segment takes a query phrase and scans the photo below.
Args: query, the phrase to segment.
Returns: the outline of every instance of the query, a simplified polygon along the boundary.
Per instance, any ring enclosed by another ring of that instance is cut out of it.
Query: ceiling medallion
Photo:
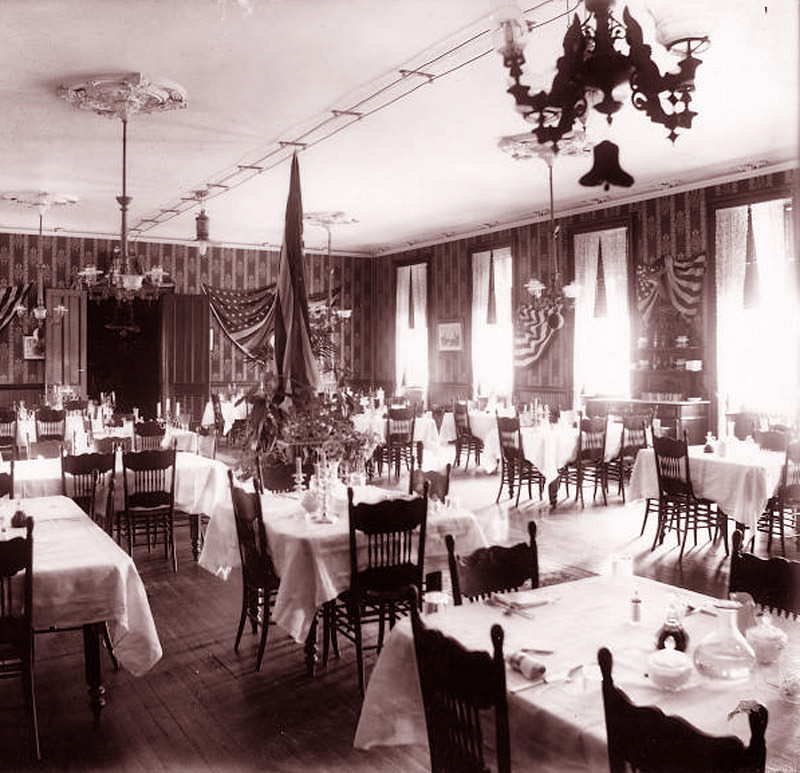
[[[155,81],[140,73],[126,73],[97,76],[76,84],[60,86],[58,90],[59,97],[79,108],[92,111],[100,115],[125,121],[132,115],[186,108],[188,103],[185,90],[177,84],[164,80]]]

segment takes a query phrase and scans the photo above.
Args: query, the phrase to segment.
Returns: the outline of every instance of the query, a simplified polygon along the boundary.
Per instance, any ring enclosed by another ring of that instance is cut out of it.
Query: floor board
[[[246,630],[238,655],[233,650],[242,587],[235,572],[226,583],[202,570],[192,560],[186,530],[178,535],[179,571],[174,575],[161,552],[137,548],[135,559],[146,586],[164,652],[163,660],[148,674],[136,679],[123,670],[115,674],[105,653],[102,660],[108,701],[98,729],[93,727],[83,677],[81,632],[42,635],[37,638],[36,671],[43,764],[33,765],[19,682],[12,680],[0,683],[0,769],[9,770],[123,771],[133,773],[161,771],[349,771],[427,771],[427,755],[419,748],[376,749],[366,753],[351,748],[360,706],[352,646],[342,641],[342,654],[312,681],[306,675],[302,649],[277,628],[271,629],[262,671],[255,672],[257,637]],[[720,544],[703,544],[687,551],[680,565],[674,537],[651,553],[654,523],[640,536],[643,502],[622,504],[617,496],[610,496],[608,507],[588,502],[584,510],[564,498],[554,511],[534,497],[513,508],[506,499],[495,505],[498,477],[470,470],[468,474],[455,470],[451,493],[477,515],[490,541],[507,543],[525,538],[528,519],[537,522],[541,572],[545,581],[610,571],[612,555],[632,554],[636,573],[717,596],[726,595],[729,560]],[[765,550],[765,539],[760,534],[756,550]]]

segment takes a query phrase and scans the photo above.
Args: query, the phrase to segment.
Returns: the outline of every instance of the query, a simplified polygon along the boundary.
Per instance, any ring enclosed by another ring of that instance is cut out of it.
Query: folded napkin
[[[545,673],[546,669],[545,665],[528,654],[520,651],[511,652],[507,657],[507,661],[510,667],[519,672],[529,680],[534,681],[542,679]]]

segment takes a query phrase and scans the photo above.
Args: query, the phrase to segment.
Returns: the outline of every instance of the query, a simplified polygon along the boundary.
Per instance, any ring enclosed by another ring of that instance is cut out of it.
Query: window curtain
[[[574,405],[580,408],[580,396],[598,394],[630,397],[630,324],[628,298],[627,228],[623,227],[595,232],[576,234],[573,243],[575,259],[575,280],[579,290],[575,306],[575,333],[573,367]],[[595,317],[598,265],[598,251],[601,245],[606,297],[606,316]]]
[[[511,400],[513,389],[513,333],[512,310],[512,260],[510,247],[472,254],[473,283],[472,288],[472,349],[473,389],[475,398],[482,396]],[[490,266],[493,270],[493,282],[496,323],[490,325],[486,322],[489,308]]]
[[[428,379],[428,334],[427,311],[427,262],[408,266],[396,267],[396,342],[395,350],[396,372],[396,391],[401,392],[403,388],[412,387],[422,389],[423,395],[427,395]]]
[[[782,417],[794,415],[800,405],[798,390],[798,372],[800,368],[800,319],[796,278],[790,258],[791,253],[787,229],[786,199],[751,204],[752,229],[758,268],[758,303],[752,308],[744,309],[745,262],[747,235],[747,205],[716,210],[715,222],[717,326],[716,330],[717,366],[718,428],[726,427],[726,412],[751,411]]]

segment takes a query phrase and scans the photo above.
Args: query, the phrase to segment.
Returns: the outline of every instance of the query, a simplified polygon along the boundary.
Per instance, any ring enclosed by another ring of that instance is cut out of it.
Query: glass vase
[[[711,679],[740,680],[748,678],[753,670],[756,660],[754,651],[740,631],[738,625],[738,603],[721,603],[714,606],[717,616],[717,623],[715,629],[700,641],[695,649],[694,658],[695,667],[700,674]]]

